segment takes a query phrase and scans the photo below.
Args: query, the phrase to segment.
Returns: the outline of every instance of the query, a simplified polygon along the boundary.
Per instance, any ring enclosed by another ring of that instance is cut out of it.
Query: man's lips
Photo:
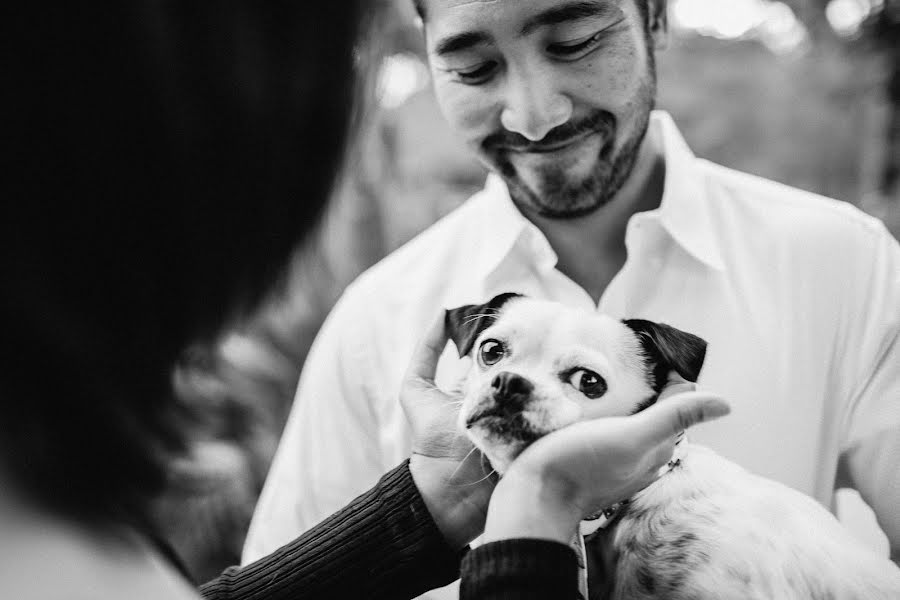
[[[530,144],[526,146],[501,146],[502,149],[512,153],[527,154],[542,154],[556,152],[577,144],[589,137],[596,134],[596,131],[588,131],[567,139],[549,143],[540,143]]]

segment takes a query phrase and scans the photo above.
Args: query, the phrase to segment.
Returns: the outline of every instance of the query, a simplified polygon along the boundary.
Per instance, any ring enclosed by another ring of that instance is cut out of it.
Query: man
[[[548,298],[623,318],[646,318],[668,323],[706,338],[710,345],[700,385],[723,394],[735,407],[731,420],[696,430],[694,437],[751,470],[783,482],[832,507],[836,487],[853,486],[874,509],[896,560],[900,560],[900,293],[900,248],[881,223],[847,205],[729,170],[693,157],[668,115],[652,111],[655,95],[654,53],[666,37],[666,0],[422,0],[420,7],[437,97],[447,120],[493,173],[482,192],[359,278],[346,291],[322,329],[304,369],[296,400],[245,546],[245,560],[254,559],[293,538],[368,487],[409,452],[409,429],[397,400],[403,370],[424,327],[437,310],[485,300],[507,290]],[[448,386],[465,368],[448,347],[439,368],[438,382]]]

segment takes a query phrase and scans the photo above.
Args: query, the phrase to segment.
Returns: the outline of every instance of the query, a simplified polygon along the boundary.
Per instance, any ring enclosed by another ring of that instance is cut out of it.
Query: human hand
[[[632,496],[654,480],[659,469],[671,459],[677,434],[694,425],[721,417],[731,412],[729,406],[723,399],[710,393],[693,391],[693,385],[676,379],[666,389],[657,404],[633,416],[604,418],[574,424],[549,434],[534,442],[515,459],[494,492],[490,505],[485,531],[485,541],[524,537],[548,539],[568,543],[575,534],[580,521],[603,509]]]
[[[413,442],[410,469],[414,481],[436,524],[452,548],[459,550],[483,532],[489,500],[497,480],[481,454],[458,427],[458,416],[461,400],[452,398],[437,388],[434,381],[437,365],[448,339],[442,310],[439,318],[432,323],[415,353],[404,380],[400,395],[401,403],[412,428]]]

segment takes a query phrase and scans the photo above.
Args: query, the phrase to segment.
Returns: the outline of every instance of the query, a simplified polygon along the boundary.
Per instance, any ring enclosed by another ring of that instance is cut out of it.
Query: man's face
[[[518,207],[550,218],[572,218],[589,214],[610,200],[629,176],[646,130],[655,96],[655,77],[651,35],[664,32],[664,22],[651,32],[636,0],[423,0],[426,38],[438,101],[451,126],[462,134],[481,160],[504,178]]]

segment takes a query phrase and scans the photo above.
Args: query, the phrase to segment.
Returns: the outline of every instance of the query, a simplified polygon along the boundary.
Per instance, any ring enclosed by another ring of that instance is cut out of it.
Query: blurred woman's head
[[[359,7],[354,0],[329,2],[241,1],[202,3],[146,0],[108,3],[23,3],[5,21],[3,137],[6,145],[0,220],[0,315],[3,337],[0,365],[0,465],[18,492],[57,514],[95,524],[143,524],[151,497],[164,485],[165,453],[181,446],[169,381],[170,367],[189,341],[213,337],[227,319],[254,306],[280,272],[294,246],[314,224],[323,207],[343,147],[352,96],[353,42],[357,33]]]

